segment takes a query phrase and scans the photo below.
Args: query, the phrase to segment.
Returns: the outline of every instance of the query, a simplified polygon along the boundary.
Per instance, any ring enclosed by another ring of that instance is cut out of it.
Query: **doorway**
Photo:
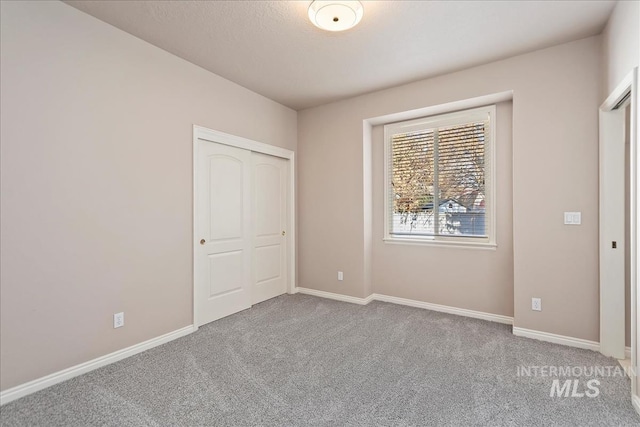
[[[630,329],[630,366],[638,367],[638,306],[639,302],[637,272],[638,252],[638,178],[637,167],[640,162],[638,148],[638,93],[637,88],[638,70],[636,67],[618,86],[601,105],[599,113],[600,135],[600,241],[599,245],[600,261],[600,351],[605,355],[625,360],[625,304],[630,312],[628,318]],[[633,404],[640,413],[640,399],[638,395],[638,375],[632,371],[631,379]],[[624,291],[628,280],[629,292]]]
[[[199,127],[194,127],[194,325],[199,326],[246,309],[262,301],[293,291],[294,265],[293,167],[293,155],[291,151]]]

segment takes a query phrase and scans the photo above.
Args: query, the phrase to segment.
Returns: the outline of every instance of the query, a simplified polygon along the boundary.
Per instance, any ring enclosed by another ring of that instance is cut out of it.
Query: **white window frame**
[[[383,240],[388,243],[431,245],[447,247],[463,247],[485,249],[493,249],[497,248],[496,239],[496,197],[495,182],[496,159],[495,138],[497,125],[495,104],[481,107],[388,124],[384,125],[384,235]],[[485,223],[487,229],[487,237],[483,238],[471,237],[459,237],[438,235],[434,236],[420,235],[413,236],[392,234],[390,228],[390,217],[393,206],[390,202],[391,182],[391,174],[390,167],[391,163],[392,147],[391,137],[395,134],[464,123],[475,120],[479,117],[486,118],[487,113],[490,118],[489,130],[485,139]]]

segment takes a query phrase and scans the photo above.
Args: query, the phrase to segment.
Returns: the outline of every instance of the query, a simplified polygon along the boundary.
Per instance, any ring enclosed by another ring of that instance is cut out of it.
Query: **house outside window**
[[[385,241],[397,242],[474,246],[495,246],[495,229],[494,150],[495,106],[488,106],[385,125]]]

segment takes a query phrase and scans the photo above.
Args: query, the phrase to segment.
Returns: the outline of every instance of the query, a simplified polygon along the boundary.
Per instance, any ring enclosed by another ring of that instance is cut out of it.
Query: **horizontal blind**
[[[429,203],[433,203],[434,179],[434,129],[428,129],[415,132],[395,134],[391,136],[391,152],[389,170],[392,170],[388,204],[393,208],[389,219],[391,233],[396,234],[429,234],[420,223],[418,216],[429,207]]]
[[[486,149],[485,142],[489,128],[489,120],[488,119],[391,135],[390,154],[388,168],[390,175],[388,204],[391,208],[389,230],[393,235],[406,235],[486,237],[485,216],[485,159]]]
[[[472,237],[486,237],[485,216],[485,138],[488,127],[488,121],[476,121],[453,126],[442,127],[438,129],[438,180],[440,211],[441,218],[439,222],[440,228],[437,234],[446,235]]]

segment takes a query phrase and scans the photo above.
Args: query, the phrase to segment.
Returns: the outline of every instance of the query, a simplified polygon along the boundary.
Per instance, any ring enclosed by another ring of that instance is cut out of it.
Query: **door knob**
[[[204,245],[205,243],[205,239],[201,239],[200,242],[201,245]]]
[[[282,236],[285,236],[286,232],[284,231],[282,231]]]

